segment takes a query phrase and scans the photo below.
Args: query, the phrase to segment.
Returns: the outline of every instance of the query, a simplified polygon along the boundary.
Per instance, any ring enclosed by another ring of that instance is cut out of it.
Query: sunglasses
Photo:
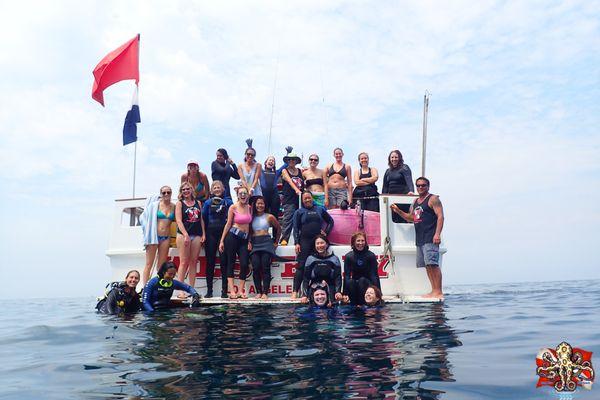
[[[421,188],[427,187],[429,185],[425,184],[417,184],[416,187]]]
[[[319,160],[320,159],[316,159],[312,158],[308,160],[311,162],[318,162]]]
[[[173,193],[170,191],[164,191],[160,193],[163,195],[169,195]]]
[[[182,191],[190,191],[193,189],[189,188],[183,188]]]
[[[252,153],[247,153],[244,155],[249,156],[255,157],[254,156],[256,155]]]

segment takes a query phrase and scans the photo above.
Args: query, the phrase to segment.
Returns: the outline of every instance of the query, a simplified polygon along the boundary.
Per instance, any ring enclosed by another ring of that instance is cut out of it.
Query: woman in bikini
[[[167,260],[169,251],[170,227],[175,218],[175,205],[171,201],[172,189],[168,186],[163,186],[160,190],[160,196],[153,196],[148,199],[144,212],[140,217],[141,224],[144,234],[144,241],[146,253],[146,261],[143,273],[143,286],[149,280],[157,254],[158,254],[158,260],[157,265],[161,265]]]
[[[312,193],[315,204],[324,207],[325,192],[324,183],[326,177],[325,176],[324,170],[317,168],[319,161],[319,157],[316,153],[309,156],[309,168],[302,172],[305,182],[305,189]]]
[[[336,148],[333,153],[334,154],[335,162],[326,166],[325,171],[325,180],[324,184],[325,194],[325,204],[328,209],[339,208],[344,200],[349,204],[352,203],[352,174],[351,167],[343,162],[343,150],[340,148]]]
[[[262,170],[262,167],[260,163],[255,160],[256,152],[254,148],[252,148],[252,139],[247,139],[246,142],[248,146],[245,153],[244,162],[238,166],[238,171],[242,184],[247,189],[251,199],[250,203],[252,203],[255,196],[262,196],[262,191],[260,183],[260,178]]]
[[[187,167],[187,172],[181,175],[181,183],[188,182],[191,184],[194,189],[195,193],[195,198],[200,201],[204,201],[208,197],[209,193],[209,185],[207,175],[203,173],[199,170],[199,166],[198,162],[194,160],[189,160]]]
[[[247,188],[242,186],[237,189],[237,195],[238,199],[236,203],[229,207],[228,214],[228,218],[222,234],[219,246],[219,250],[221,253],[225,252],[227,261],[226,268],[227,285],[230,299],[242,298],[247,300],[247,295],[245,289],[245,285],[248,274],[248,262],[249,256],[248,241],[250,226],[252,219],[251,208],[249,204],[249,194]],[[234,293],[234,266],[236,259],[236,255],[239,258],[240,270],[239,278],[240,282],[238,293]]]
[[[184,283],[186,272],[188,275],[190,286],[194,288],[197,270],[196,267],[200,251],[205,240],[205,228],[204,221],[201,215],[202,205],[194,196],[194,189],[189,182],[185,182],[180,186],[179,196],[179,200],[176,205],[175,215],[178,228],[176,241],[180,259],[178,271],[178,280]],[[179,297],[186,297],[182,292]]]

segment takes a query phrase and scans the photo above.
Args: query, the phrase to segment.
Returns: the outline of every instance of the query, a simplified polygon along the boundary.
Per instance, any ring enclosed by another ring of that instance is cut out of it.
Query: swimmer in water
[[[156,309],[162,309],[175,307],[182,304],[171,300],[174,290],[181,290],[186,292],[193,297],[193,304],[198,304],[200,297],[194,288],[184,283],[174,279],[177,272],[177,267],[173,262],[167,261],[161,265],[158,271],[158,275],[148,281],[144,289],[142,302],[144,311],[153,311]]]

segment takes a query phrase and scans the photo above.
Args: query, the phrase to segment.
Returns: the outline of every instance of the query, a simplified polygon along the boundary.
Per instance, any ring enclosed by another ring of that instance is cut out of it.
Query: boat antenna
[[[429,99],[431,94],[427,89],[424,95],[423,118],[423,123],[422,146],[422,157],[421,172],[421,176],[425,176],[426,166],[426,153],[427,131],[428,110],[429,104]]]
[[[321,86],[322,103],[323,115],[324,113],[325,127],[326,135],[329,136],[328,123],[328,119],[327,108],[325,102],[324,86],[323,79],[322,69],[322,65],[319,65],[320,78]]]
[[[275,75],[273,84],[272,103],[269,132],[268,137],[268,154],[271,154],[272,142],[272,134],[273,122],[274,110],[276,91],[278,75],[279,60],[280,54],[280,41],[278,41],[278,49],[277,53],[276,64]]]

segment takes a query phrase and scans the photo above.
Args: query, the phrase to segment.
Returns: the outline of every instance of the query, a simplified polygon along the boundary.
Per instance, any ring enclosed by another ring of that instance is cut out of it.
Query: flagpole
[[[426,153],[427,131],[427,120],[428,114],[429,98],[430,94],[427,90],[424,95],[423,118],[423,123],[422,146],[422,157],[421,172],[421,176],[425,176],[426,164]]]
[[[134,156],[133,177],[133,181],[132,198],[135,198],[135,189],[136,177],[137,155],[137,136],[134,145]],[[138,40],[138,44],[140,42],[141,36],[139,32],[137,36]],[[139,44],[138,46],[138,72],[139,70]],[[138,91],[139,85],[137,81],[136,84],[136,92]]]
[[[133,189],[132,198],[135,198],[135,191],[136,175],[136,171],[137,145],[137,140],[134,144],[134,157],[133,176]]]

